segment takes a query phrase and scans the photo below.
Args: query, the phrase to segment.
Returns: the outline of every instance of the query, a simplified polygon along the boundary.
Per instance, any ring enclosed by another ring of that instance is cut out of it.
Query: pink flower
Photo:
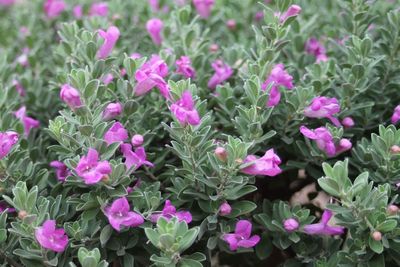
[[[138,59],[142,57],[140,53],[137,53],[135,52],[133,53],[129,56],[133,59]]]
[[[314,130],[311,130],[304,126],[300,126],[300,131],[304,136],[312,140],[315,140],[318,148],[324,151],[330,157],[337,155],[345,151],[349,150],[352,146],[351,142],[347,139],[343,138],[339,142],[335,144],[334,139],[332,135],[328,129],[324,127],[320,127]]]
[[[93,184],[97,183],[105,176],[111,173],[112,169],[108,161],[99,161],[99,157],[98,153],[94,148],[90,148],[88,152],[87,156],[83,156],[80,160],[75,170],[78,175],[84,180],[85,184]]]
[[[396,124],[400,119],[400,105],[399,105],[395,107],[394,112],[391,118],[391,120],[392,124]]]
[[[139,168],[143,165],[148,165],[146,166],[154,167],[153,163],[150,162],[146,160],[147,158],[144,147],[137,147],[134,152],[133,150],[132,152],[132,146],[129,144],[122,144],[121,146],[121,150],[125,159],[125,163],[127,170],[131,169],[134,165],[134,170],[135,170]]]
[[[195,78],[196,74],[195,70],[194,69],[191,65],[191,61],[189,57],[185,56],[182,56],[180,59],[176,60],[177,71],[176,71],[177,73],[182,75],[186,78]]]
[[[103,59],[107,57],[111,54],[112,50],[114,47],[119,38],[120,34],[120,32],[118,28],[114,26],[112,26],[107,29],[107,32],[100,30],[98,31],[100,36],[100,37],[104,39],[104,42],[100,48],[97,55],[99,59]]]
[[[255,21],[259,22],[260,21],[264,18],[264,13],[263,11],[260,11],[256,12],[256,13],[254,17]]]
[[[31,129],[34,128],[38,128],[40,124],[40,122],[26,115],[26,107],[24,106],[23,105],[20,109],[13,113],[15,114],[16,118],[20,119],[20,120],[24,127],[24,133],[27,137],[28,136]]]
[[[101,2],[97,3],[93,3],[90,8],[89,12],[89,16],[97,16],[106,17],[108,14],[108,4],[105,2]]]
[[[122,107],[121,103],[117,102],[115,103],[111,103],[107,105],[102,114],[102,118],[105,120],[109,120],[119,116],[122,112]]]
[[[164,24],[161,20],[157,18],[153,18],[153,19],[148,20],[146,24],[146,28],[152,39],[155,45],[161,45],[162,41],[162,38],[161,33],[164,26]]]
[[[104,75],[101,80],[102,80],[105,85],[106,85],[110,84],[113,80],[114,78],[112,74],[110,73],[108,73]]]
[[[120,122],[115,122],[109,130],[105,133],[104,138],[104,139],[108,145],[110,145],[115,142],[121,142],[121,144],[124,140],[128,139],[128,132],[123,126]]]
[[[153,12],[155,12],[159,11],[159,0],[148,0],[150,6]]]
[[[233,69],[227,64],[226,64],[221,60],[217,60],[212,63],[212,67],[215,71],[214,75],[212,76],[208,82],[208,87],[211,89],[215,89],[217,85],[221,84],[232,76],[233,72]]]
[[[138,96],[145,94],[155,87],[159,89],[161,94],[166,98],[169,99],[170,95],[168,86],[164,79],[168,74],[168,67],[166,63],[157,55],[153,55],[150,60],[141,66],[141,68],[136,71],[135,76],[137,83],[135,87],[135,95]]]
[[[250,248],[256,246],[259,241],[260,241],[260,236],[256,235],[251,236],[252,227],[252,223],[247,220],[239,220],[236,225],[234,233],[226,234],[223,235],[222,238],[224,241],[228,243],[231,251],[235,251],[239,248]]]
[[[13,80],[12,82],[12,86],[13,85],[20,96],[23,97],[26,95],[26,92],[24,88],[21,83],[17,80]]]
[[[81,19],[83,16],[83,10],[82,5],[76,5],[75,7],[74,5],[73,12],[73,16],[77,19]]]
[[[173,104],[171,105],[170,109],[171,111],[182,126],[186,126],[187,124],[194,125],[198,125],[200,122],[200,118],[198,113],[194,106],[194,102],[191,95],[190,91],[187,90],[182,93],[181,99],[180,99]]]
[[[304,232],[310,235],[340,235],[344,233],[345,229],[344,227],[338,226],[332,226],[328,225],[329,220],[330,220],[333,215],[331,211],[329,210],[325,210],[322,215],[321,221],[318,223],[304,226]]]
[[[140,146],[142,145],[144,140],[143,136],[139,134],[135,134],[132,138],[131,140],[131,144],[134,146]]]
[[[30,48],[25,47],[23,50],[21,55],[20,55],[16,58],[16,62],[22,66],[23,67],[27,67],[29,66],[29,62],[28,55],[30,50],[28,49]]]
[[[311,102],[310,106],[306,107],[304,111],[304,115],[307,117],[314,118],[328,118],[334,125],[338,127],[341,125],[338,119],[332,116],[335,114],[339,112],[340,112],[340,106],[338,100],[335,98],[330,98],[322,96],[323,97],[319,96],[314,98]]]
[[[292,218],[288,218],[290,219],[286,219],[283,223],[284,229],[288,232],[292,232],[298,229],[299,227],[299,223],[296,219]]]
[[[3,159],[11,150],[14,145],[18,142],[19,138],[18,133],[17,133],[13,131],[7,131],[5,132],[0,132],[0,159]]]
[[[251,175],[256,175],[275,176],[281,173],[282,171],[279,167],[279,163],[280,165],[281,161],[278,155],[275,154],[273,149],[271,149],[267,151],[263,157],[259,158],[258,158],[254,155],[248,155],[245,159],[243,163],[249,163],[253,162],[254,163],[240,170],[242,171],[240,172]]]
[[[57,179],[60,181],[65,181],[65,180],[71,173],[67,168],[67,167],[63,162],[57,161],[52,161],[50,164],[51,167],[55,168],[56,172]]]
[[[210,16],[211,10],[212,9],[215,2],[215,0],[193,0],[193,3],[198,14],[203,18],[207,18]]]
[[[54,18],[58,16],[65,10],[66,6],[65,2],[62,0],[45,0],[43,8],[45,13],[48,18]]]
[[[10,6],[13,5],[16,1],[17,0],[0,0],[0,5],[6,6]]]
[[[60,96],[61,100],[67,104],[72,110],[74,110],[82,106],[82,104],[79,91],[71,86],[67,84],[65,84],[61,87]]]
[[[315,56],[316,58],[317,63],[321,62],[322,61],[327,61],[328,59],[327,55],[326,57],[326,52],[325,48],[316,38],[312,37],[306,43],[305,48],[307,53]]]
[[[267,90],[268,86],[272,85],[269,95],[269,99],[267,105],[268,106],[270,107],[275,106],[279,103],[281,96],[279,89],[279,86],[282,86],[288,89],[292,89],[293,88],[293,84],[292,82],[293,78],[286,70],[285,72],[284,65],[282,64],[278,64],[273,67],[273,68],[269,76],[266,81],[262,84],[262,90]]]
[[[281,16],[280,17],[280,23],[284,23],[288,18],[296,16],[300,14],[301,10],[302,10],[300,6],[296,5],[291,5],[285,13]]]
[[[173,219],[171,218],[175,217],[180,221],[184,221],[189,224],[192,220],[192,216],[190,212],[188,211],[176,211],[176,207],[171,204],[170,200],[166,200],[165,203],[164,207],[162,211],[157,213],[153,213],[150,217],[150,221],[154,223],[156,223],[161,216],[167,220]]]
[[[105,208],[105,214],[108,218],[109,222],[114,229],[119,232],[121,225],[128,227],[136,227],[144,223],[144,218],[139,214],[130,210],[130,206],[128,201],[125,196],[114,200],[111,206]]]
[[[63,252],[66,248],[68,244],[68,237],[65,233],[63,228],[56,229],[56,220],[46,220],[41,227],[38,227],[35,231],[35,236],[40,245],[44,248],[51,250],[55,252]]]
[[[345,117],[342,121],[342,125],[346,128],[350,128],[354,126],[355,125],[354,120],[350,117]]]
[[[219,209],[219,213],[221,216],[225,216],[230,214],[232,210],[232,207],[226,202],[222,203]]]
[[[227,19],[226,26],[229,28],[227,29],[234,30],[235,30],[237,25],[236,26],[236,21],[233,19],[229,19],[228,21]]]

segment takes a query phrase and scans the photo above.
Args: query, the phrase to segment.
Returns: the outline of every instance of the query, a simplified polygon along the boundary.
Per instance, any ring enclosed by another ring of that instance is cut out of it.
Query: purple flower
[[[34,128],[38,128],[40,124],[40,122],[26,115],[26,107],[24,106],[23,105],[20,109],[13,113],[15,114],[16,118],[20,119],[20,120],[24,127],[24,133],[27,137],[29,134],[31,129]]]
[[[97,3],[93,3],[90,8],[89,12],[89,16],[97,16],[106,17],[108,14],[108,4],[105,2],[101,2]]]
[[[281,96],[279,89],[279,86],[282,86],[288,89],[292,89],[293,87],[293,82],[292,84],[293,77],[285,71],[284,66],[283,64],[278,64],[273,67],[273,68],[269,76],[266,81],[262,84],[262,90],[266,90],[268,86],[272,85],[272,86],[269,93],[269,99],[267,105],[268,106],[270,107],[275,106],[279,103]]]
[[[300,6],[296,5],[291,5],[285,13],[281,16],[280,17],[280,23],[284,23],[288,18],[299,15],[301,11],[302,10]]]
[[[17,133],[13,131],[7,131],[5,132],[0,132],[0,159],[3,159],[10,151],[14,145],[18,142],[19,138],[18,133]]]
[[[21,97],[24,97],[26,94],[25,90],[21,83],[17,80],[13,80],[12,83],[12,84],[15,88],[18,93]]]
[[[315,56],[318,63],[322,61],[327,61],[328,59],[326,55],[326,51],[325,48],[316,38],[312,37],[306,43],[305,48],[307,53]]]
[[[16,1],[17,0],[0,0],[0,5],[6,6],[10,6],[13,5]]]
[[[135,76],[137,83],[135,87],[135,95],[138,96],[145,94],[155,87],[157,87],[165,98],[169,99],[170,95],[168,86],[164,79],[168,74],[168,67],[166,63],[157,55],[153,55],[149,61],[142,65],[142,67],[136,71]]]
[[[72,110],[74,110],[82,106],[82,104],[79,91],[71,86],[67,84],[65,84],[61,87],[60,96],[61,100],[67,104]]]
[[[288,232],[292,232],[298,229],[299,227],[299,223],[296,219],[292,218],[288,218],[290,219],[286,219],[283,223],[284,229]]]
[[[171,105],[170,109],[171,111],[182,126],[186,126],[187,124],[194,125],[198,125],[200,122],[200,118],[198,113],[194,106],[194,102],[191,95],[190,91],[187,90],[182,93],[181,99],[180,99],[173,104]]]
[[[63,162],[57,161],[52,161],[50,164],[51,167],[55,168],[57,179],[60,181],[65,181],[65,180],[71,173],[67,168],[67,167]]]
[[[87,155],[82,157],[79,162],[75,169],[76,173],[84,180],[85,184],[93,184],[97,183],[105,176],[111,173],[112,169],[108,161],[99,161],[99,157],[98,153],[94,148],[90,148]]]
[[[73,7],[73,16],[77,19],[81,19],[83,16],[83,10],[82,5],[77,5]]]
[[[207,18],[210,16],[211,10],[215,2],[215,0],[193,0],[193,3],[198,14],[203,18]]]
[[[45,0],[43,8],[45,13],[48,18],[54,18],[58,16],[65,10],[66,6],[65,2],[62,0]]]
[[[396,124],[400,119],[400,105],[399,105],[395,107],[394,112],[391,118],[391,120],[392,124]]]
[[[345,229],[344,227],[338,226],[332,226],[328,225],[328,223],[331,218],[333,214],[330,210],[325,210],[322,215],[321,221],[318,223],[304,226],[304,232],[310,235],[340,235],[344,233]]]
[[[180,59],[176,60],[176,64],[177,68],[176,72],[179,74],[183,75],[186,78],[195,78],[196,74],[195,70],[194,69],[191,65],[191,61],[189,57],[185,56],[182,56]]]
[[[1,201],[0,204],[0,213],[5,212],[3,211],[7,211],[7,213],[11,213],[16,211],[15,208],[13,208],[9,207],[7,203],[3,201]]]
[[[256,12],[254,17],[255,21],[259,22],[260,21],[264,18],[264,13],[263,11],[259,11],[257,12]]]
[[[129,227],[136,227],[143,224],[144,220],[142,216],[136,212],[130,211],[130,206],[128,201],[125,196],[114,200],[111,206],[105,208],[105,214],[108,218],[109,222],[114,229],[119,232],[121,225]]]
[[[335,145],[334,139],[332,135],[328,129],[324,127],[320,127],[314,130],[311,130],[304,126],[300,126],[300,131],[304,136],[308,138],[316,141],[318,148],[324,151],[330,157],[334,156],[350,149],[352,146],[351,142],[347,139],[343,138]]]
[[[231,251],[235,251],[239,248],[250,248],[255,246],[260,240],[260,236],[256,235],[251,236],[252,226],[251,222],[247,220],[239,220],[236,225],[234,233],[226,234],[223,235],[222,238],[224,241],[228,243]]]
[[[146,28],[154,43],[154,44],[159,45],[161,45],[162,41],[162,38],[161,33],[164,26],[164,24],[161,20],[157,18],[153,18],[153,19],[148,20],[146,24]]]
[[[341,125],[338,119],[332,116],[335,114],[339,112],[340,112],[340,106],[338,100],[335,98],[330,98],[322,96],[323,97],[319,96],[313,99],[310,105],[311,106],[306,107],[304,111],[304,115],[307,117],[314,118],[326,118],[330,119],[333,124],[338,127]]]
[[[140,146],[142,145],[144,140],[143,136],[139,134],[135,134],[132,138],[131,140],[131,144],[136,147],[136,146]]]
[[[68,244],[68,237],[65,233],[63,228],[56,229],[56,220],[46,220],[43,225],[35,230],[35,236],[40,245],[44,248],[51,250],[55,252],[63,252],[66,248]]]
[[[125,159],[125,163],[127,170],[131,169],[131,167],[135,166],[135,170],[139,168],[143,165],[148,165],[146,166],[154,167],[153,163],[150,162],[146,160],[147,158],[144,147],[137,147],[134,152],[133,150],[132,152],[132,146],[129,144],[122,144],[121,146],[121,150]]]
[[[107,57],[111,54],[112,50],[114,47],[119,38],[120,34],[120,32],[118,28],[114,26],[112,26],[107,29],[107,32],[100,30],[98,32],[100,36],[100,37],[104,39],[104,42],[100,48],[97,55],[99,59],[103,59]]]
[[[122,142],[127,139],[128,139],[128,132],[123,126],[120,122],[115,122],[109,130],[105,133],[104,138],[104,139],[108,145],[110,145],[115,142]]]
[[[171,218],[175,217],[180,221],[184,221],[189,224],[192,220],[192,216],[190,212],[188,211],[176,211],[176,207],[171,204],[170,200],[166,200],[165,203],[164,207],[162,211],[158,213],[153,213],[150,217],[150,221],[154,223],[156,223],[161,216],[167,220],[173,219]]]
[[[232,210],[232,207],[226,202],[224,202],[224,204],[223,202],[219,208],[219,213],[221,216],[225,216],[230,214]]]
[[[342,125],[346,128],[350,128],[354,126],[355,124],[354,120],[350,117],[345,117],[342,121]]]
[[[108,120],[113,119],[118,116],[121,115],[122,111],[122,107],[121,103],[117,102],[115,103],[111,103],[107,105],[102,114],[102,118],[105,120]]]
[[[208,82],[208,87],[211,89],[215,89],[217,85],[221,84],[232,76],[233,72],[233,69],[227,64],[226,64],[221,60],[217,60],[212,63],[212,67],[215,71],[214,75],[212,76]]]
[[[110,73],[108,73],[104,75],[101,80],[102,80],[105,85],[106,85],[110,84],[113,80],[114,78],[112,74]]]
[[[275,176],[281,173],[282,171],[279,167],[279,163],[280,165],[281,161],[278,155],[275,154],[273,149],[271,149],[267,151],[263,157],[259,158],[258,158],[254,155],[248,155],[245,159],[243,163],[247,163],[252,162],[254,163],[249,166],[242,169],[241,168],[241,172],[247,174],[252,175],[256,175]]]

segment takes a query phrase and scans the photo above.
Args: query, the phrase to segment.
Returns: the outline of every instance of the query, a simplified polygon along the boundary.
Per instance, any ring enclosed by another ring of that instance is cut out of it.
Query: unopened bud
[[[22,220],[29,214],[25,211],[23,210],[22,210],[18,212],[18,218]]]
[[[231,213],[232,209],[230,205],[226,202],[222,203],[224,204],[221,204],[219,211],[220,215],[225,216],[225,215],[229,215]]]
[[[144,140],[143,136],[139,134],[136,134],[132,137],[131,142],[133,146],[138,146],[142,145]]]
[[[297,230],[299,228],[299,224],[297,220],[293,218],[288,218],[290,219],[286,219],[283,223],[284,228],[287,232],[291,232]]]
[[[236,21],[232,19],[229,19],[226,23],[227,27],[231,30],[235,30],[236,28]]]
[[[212,52],[217,52],[219,50],[219,46],[216,44],[211,44],[209,48],[209,51]]]
[[[395,205],[389,205],[387,209],[387,212],[392,215],[395,215],[399,210],[399,208]]]
[[[226,148],[221,147],[217,147],[215,150],[215,154],[218,159],[224,162],[227,160],[227,153],[225,149]]]
[[[392,153],[396,154],[400,153],[400,146],[396,145],[393,145],[390,149]]]
[[[101,181],[105,183],[108,183],[110,179],[108,175],[106,175],[102,177]]]
[[[382,235],[381,232],[377,231],[374,231],[372,234],[372,238],[376,241],[380,241],[382,239]]]

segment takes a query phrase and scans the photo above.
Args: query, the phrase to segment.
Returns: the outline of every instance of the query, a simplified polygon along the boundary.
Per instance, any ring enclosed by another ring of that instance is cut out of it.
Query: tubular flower
[[[316,57],[316,61],[317,63],[328,60],[328,57],[326,56],[326,52],[325,48],[316,38],[312,37],[306,42],[305,49],[307,53],[315,56]]]
[[[282,64],[278,64],[273,67],[269,76],[265,82],[264,82],[261,87],[263,91],[267,90],[268,86],[272,86],[271,87],[269,94],[269,99],[267,103],[267,106],[271,107],[276,105],[280,102],[281,94],[279,90],[279,86],[282,86],[288,89],[292,89],[293,87],[293,82],[292,84],[293,77],[284,69],[284,65]]]
[[[176,61],[177,70],[175,71],[179,74],[180,74],[186,78],[195,78],[196,74],[195,70],[194,69],[191,65],[191,61],[189,57],[185,56],[182,56],[181,58]]]
[[[38,128],[40,124],[40,122],[39,121],[28,116],[27,117],[26,111],[26,107],[24,106],[23,105],[20,109],[15,112],[14,113],[15,117],[19,119],[22,123],[24,127],[24,133],[27,137],[29,134],[31,129],[34,128]]]
[[[14,145],[18,142],[19,138],[18,133],[17,133],[13,131],[8,131],[4,132],[0,132],[0,159],[2,159],[6,156],[8,155]]]
[[[108,14],[108,4],[105,2],[101,2],[97,3],[93,3],[90,8],[89,12],[89,16],[97,16],[106,17]]]
[[[296,5],[291,5],[288,9],[284,14],[280,16],[280,23],[284,23],[287,19],[291,17],[298,16],[302,10],[300,6]]]
[[[82,104],[79,91],[71,86],[67,84],[64,84],[61,88],[60,95],[60,99],[64,102],[73,110],[74,110],[82,106]]]
[[[119,38],[120,34],[120,32],[118,28],[114,26],[112,26],[108,28],[106,32],[102,30],[97,31],[99,32],[100,37],[104,39],[104,42],[100,48],[97,54],[97,58],[103,59],[107,57],[111,54],[112,50],[114,47]]]
[[[281,173],[282,171],[279,167],[279,163],[280,165],[281,161],[278,155],[275,154],[273,149],[271,149],[267,151],[263,157],[259,158],[258,158],[254,155],[248,155],[244,161],[243,163],[249,163],[253,162],[254,163],[249,166],[242,169],[241,168],[241,172],[247,174],[252,175],[256,175],[275,176]]]
[[[143,165],[146,165],[150,167],[154,167],[153,163],[150,162],[146,160],[147,156],[146,157],[145,149],[142,147],[137,147],[134,152],[133,150],[132,152],[132,146],[129,144],[123,144],[122,143],[121,148],[122,153],[125,158],[125,165],[127,169],[128,170],[135,166],[135,170],[139,168]]]
[[[255,246],[260,240],[260,236],[256,235],[251,236],[252,226],[251,222],[250,222],[246,220],[239,220],[236,225],[234,233],[226,234],[223,235],[222,238],[224,241],[228,243],[231,251],[235,251],[239,248],[250,248]]]
[[[126,197],[115,199],[111,205],[111,206],[106,207],[104,212],[107,217],[110,224],[115,230],[119,232],[122,225],[128,227],[136,227],[144,223],[144,218],[139,214],[130,210],[130,206],[128,201]]]
[[[83,156],[80,160],[75,170],[78,175],[84,180],[85,184],[95,184],[99,182],[103,177],[111,173],[112,169],[108,161],[99,161],[99,156],[98,152],[94,149],[90,148],[88,152],[87,156]]]
[[[65,233],[63,228],[56,229],[56,220],[46,220],[41,227],[38,227],[35,231],[35,236],[40,245],[44,248],[51,250],[55,252],[63,252],[66,248],[68,244],[68,237]]]
[[[117,102],[115,103],[111,103],[107,105],[102,114],[102,118],[105,120],[109,120],[119,116],[122,112],[122,107],[121,103]]]
[[[55,168],[57,179],[60,181],[65,181],[65,180],[71,173],[67,168],[67,167],[63,162],[57,161],[52,161],[50,164],[51,167]]]
[[[193,0],[193,4],[194,4],[196,10],[200,17],[204,18],[208,18],[210,16],[214,3],[215,5],[215,0]]]
[[[66,9],[66,5],[64,1],[62,0],[45,0],[43,7],[45,13],[48,18],[53,18],[57,17]]]
[[[215,89],[217,85],[221,84],[231,77],[233,73],[233,69],[227,64],[225,63],[221,60],[217,60],[212,63],[212,67],[215,71],[214,75],[212,76],[208,82],[208,87],[211,89]]]
[[[156,223],[160,217],[162,217],[169,221],[171,218],[175,217],[180,221],[184,221],[189,224],[192,220],[192,216],[190,212],[188,211],[176,211],[176,207],[171,204],[170,200],[166,200],[165,203],[164,207],[162,211],[158,213],[153,213],[150,217],[150,221],[154,223]]]
[[[171,111],[182,126],[186,126],[187,124],[194,125],[198,125],[200,122],[200,118],[198,113],[194,106],[194,102],[191,94],[190,91],[184,91],[181,98],[173,104],[171,105],[170,109]]]
[[[164,26],[164,24],[161,20],[157,18],[154,18],[147,21],[146,26],[146,28],[155,45],[161,45],[162,41],[162,38],[161,33]]]
[[[120,122],[115,122],[109,130],[105,133],[104,138],[104,139],[108,145],[110,145],[115,142],[121,142],[121,144],[124,140],[128,139],[128,132],[123,126]]]
[[[340,108],[339,101],[335,98],[330,98],[322,96],[323,97],[319,96],[313,99],[310,105],[311,106],[306,107],[304,111],[304,115],[307,117],[314,118],[328,118],[334,125],[338,127],[341,125],[338,119],[332,116],[335,114],[339,112],[340,112]]]
[[[344,233],[345,229],[344,227],[338,226],[332,226],[328,225],[329,220],[330,220],[333,215],[331,211],[329,210],[325,210],[322,215],[321,221],[318,223],[304,226],[304,232],[310,235],[340,235]]]

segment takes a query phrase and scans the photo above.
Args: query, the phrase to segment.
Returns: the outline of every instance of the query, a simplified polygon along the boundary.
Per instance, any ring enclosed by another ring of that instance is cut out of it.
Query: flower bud
[[[103,112],[102,116],[104,120],[108,120],[113,119],[118,116],[122,113],[122,106],[121,104],[117,102],[118,103],[111,103],[107,105]]]
[[[382,235],[381,232],[377,231],[374,231],[372,234],[372,238],[376,241],[380,241],[382,239]]]
[[[101,180],[103,182],[107,184],[108,182],[109,184],[110,179],[111,178],[107,175],[104,175]]]
[[[396,145],[393,145],[390,149],[393,154],[397,154],[400,153],[400,146]]]
[[[67,104],[72,110],[74,110],[79,107],[83,105],[82,104],[80,97],[80,94],[78,90],[67,84],[65,84],[61,87],[60,96],[61,100]]]
[[[131,144],[134,146],[138,146],[142,145],[144,140],[143,136],[139,134],[135,134],[132,138],[131,140]]]
[[[350,128],[354,126],[355,125],[354,120],[350,117],[345,117],[342,121],[343,126],[346,128]]]
[[[225,149],[226,148],[221,147],[217,147],[214,152],[217,158],[221,161],[225,162],[227,159],[227,153]]]
[[[283,225],[285,229],[287,232],[291,232],[297,230],[299,228],[299,224],[297,220],[293,218],[288,218],[290,219],[286,219],[283,223]]]
[[[18,212],[18,218],[22,220],[23,220],[28,214],[25,210],[22,210]]]
[[[211,44],[209,48],[209,51],[212,52],[217,52],[219,50],[219,46],[216,44]]]
[[[231,213],[232,209],[230,205],[226,202],[225,202],[222,204],[221,205],[219,209],[219,214],[223,216],[229,215]]]
[[[399,208],[395,205],[389,205],[387,208],[387,212],[391,215],[395,215],[399,210]]]
[[[150,19],[146,24],[146,28],[148,32],[154,43],[154,44],[159,45],[161,45],[162,41],[162,38],[161,33],[164,26],[164,22],[157,18],[152,18],[154,19]]]
[[[226,22],[226,26],[231,30],[235,30],[236,28],[236,21],[234,19],[230,19]]]

